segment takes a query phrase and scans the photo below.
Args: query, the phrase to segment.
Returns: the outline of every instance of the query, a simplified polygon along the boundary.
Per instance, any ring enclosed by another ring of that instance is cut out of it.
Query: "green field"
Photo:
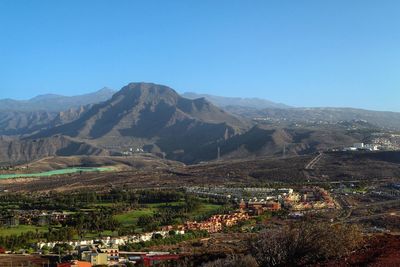
[[[178,202],[160,203],[145,204],[144,207],[127,212],[114,215],[114,218],[119,222],[125,227],[137,227],[138,218],[142,216],[151,216],[155,214],[166,206],[179,206],[184,204],[183,200]],[[41,233],[48,232],[48,227],[44,226],[44,227],[29,225],[20,225],[13,227],[0,227],[0,236],[19,235],[23,233],[30,232],[35,232],[37,231]],[[201,202],[197,209],[191,212],[186,214],[191,220],[197,216],[208,214],[217,210],[222,207],[221,205],[211,204],[205,202]],[[119,234],[116,230],[115,232],[109,231],[104,231],[100,233],[85,233],[85,238],[94,238],[100,235],[105,236],[115,236]],[[93,208],[87,209],[81,209],[81,211],[93,211],[97,208],[102,207],[112,208],[117,203],[96,203]],[[74,237],[77,239],[79,237]]]
[[[37,229],[40,232],[46,232],[48,231],[47,227],[43,227],[28,225],[17,225],[19,226],[3,228],[2,226],[0,229],[0,236],[18,235],[23,233],[30,232],[36,232]]]
[[[217,210],[223,206],[219,205],[206,203],[202,203],[199,208],[189,214],[188,214],[190,218],[193,218],[200,215],[208,214]]]
[[[4,174],[0,175],[0,179],[25,178],[36,177],[47,177],[57,175],[62,175],[75,173],[84,172],[99,172],[112,171],[113,169],[114,168],[106,167],[105,167],[83,168],[79,167],[80,168],[70,168],[55,170],[45,172],[37,173],[32,173],[24,174],[26,173],[18,174]]]
[[[126,213],[120,214],[114,216],[117,221],[127,226],[136,224],[139,217],[148,215],[149,216],[153,215],[158,209],[164,206],[178,206],[183,204],[185,202],[172,202],[168,203],[162,203],[146,204],[146,208],[131,211]],[[205,203],[201,203],[198,209],[197,209],[187,215],[191,218],[201,215],[206,214],[215,211],[222,207],[221,205],[211,204]]]
[[[139,217],[147,215],[151,216],[152,215],[153,215],[156,210],[155,208],[146,208],[142,209],[136,210],[133,211],[121,214],[115,215],[115,218],[116,220],[124,225],[135,225]]]
[[[158,203],[146,204],[146,207],[153,208],[159,208],[165,206],[178,206],[184,204],[183,200],[178,202],[174,202]]]

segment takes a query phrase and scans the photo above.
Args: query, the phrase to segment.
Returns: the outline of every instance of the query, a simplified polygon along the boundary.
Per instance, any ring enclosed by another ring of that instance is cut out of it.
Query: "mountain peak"
[[[153,83],[141,82],[132,82],[125,86],[121,89],[121,92],[128,91],[133,91],[131,90],[137,91],[153,93],[173,93],[177,95],[178,95],[175,90],[167,86]]]
[[[148,103],[152,103],[164,101],[164,102],[169,104],[173,104],[173,105],[177,103],[180,97],[176,91],[171,88],[167,86],[151,83],[147,83],[141,82],[139,83],[130,83],[122,88],[119,92],[115,94],[113,98],[118,98],[122,97],[127,98],[134,100],[138,102]]]

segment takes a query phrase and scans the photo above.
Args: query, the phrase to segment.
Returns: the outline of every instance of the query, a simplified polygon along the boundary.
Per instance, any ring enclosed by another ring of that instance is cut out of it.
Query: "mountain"
[[[0,135],[19,135],[30,134],[47,127],[55,117],[56,115],[55,113],[44,111],[0,111]]]
[[[87,105],[102,102],[110,99],[115,92],[115,91],[106,87],[96,92],[82,95],[74,96],[66,96],[51,94],[37,96],[29,100],[22,100],[4,99],[0,100],[0,111],[22,111],[27,112],[36,111],[59,112],[67,110],[72,108],[76,108]]]
[[[63,124],[70,122],[76,119],[89,109],[90,105],[75,108],[71,108],[65,111],[59,112],[39,111],[0,111],[0,135],[12,135],[17,136],[30,135],[38,132],[42,130],[47,129]]]
[[[182,97],[169,87],[150,83],[130,83],[115,94],[107,101],[94,105],[76,120],[66,124],[42,131],[30,138],[46,138],[56,135],[68,136],[94,144],[119,154],[132,148],[141,148],[149,152],[164,154],[169,158],[189,162],[197,160],[193,157],[195,151],[208,144],[220,140],[226,140],[237,134],[244,132],[249,126],[249,124],[215,106],[203,98],[192,100]]]
[[[328,129],[318,128],[314,129],[308,128],[280,127],[259,124],[254,126],[246,132],[234,136],[228,139],[214,142],[200,148],[195,152],[194,156],[200,161],[208,161],[216,159],[216,152],[219,148],[220,154],[222,159],[237,159],[241,158],[246,159],[264,156],[276,156],[281,157],[283,154],[288,155],[301,155],[313,153],[317,151],[344,146],[349,146],[363,139],[362,134],[355,132],[348,132],[342,129]]]
[[[218,96],[206,94],[199,94],[191,92],[187,92],[182,94],[182,96],[189,99],[193,99],[204,98],[218,107],[225,108],[230,106],[246,108],[254,109],[277,108],[288,108],[291,107],[284,104],[276,103],[265,99],[255,98],[250,98],[228,97]]]
[[[246,98],[224,97],[205,94],[199,94],[190,92],[182,94],[182,96],[191,99],[204,98],[234,115],[250,119],[265,119],[271,121],[281,121],[295,123],[313,123],[317,122],[326,123],[338,123],[348,121],[365,121],[377,127],[396,130],[400,130],[400,113],[396,112],[388,112],[349,108],[320,107],[308,108],[295,108],[284,104],[272,102],[268,100],[256,98]]]
[[[109,155],[109,152],[93,145],[71,138],[63,136],[54,136],[49,138],[25,140],[15,139],[7,137],[0,137],[0,163],[23,163],[50,156],[59,156],[82,155],[93,155],[104,156]]]

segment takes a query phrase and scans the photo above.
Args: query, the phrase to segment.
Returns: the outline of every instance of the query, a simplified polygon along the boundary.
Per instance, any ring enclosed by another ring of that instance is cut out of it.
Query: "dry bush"
[[[205,267],[253,267],[257,267],[259,266],[255,258],[250,255],[242,256],[244,255],[231,255],[226,258],[217,260],[203,264],[202,266]]]
[[[259,238],[252,244],[251,251],[260,266],[293,266],[313,263],[324,259],[339,258],[348,254],[362,244],[362,235],[360,230],[357,226],[351,225],[306,222],[302,222],[282,229],[265,232],[260,234]]]

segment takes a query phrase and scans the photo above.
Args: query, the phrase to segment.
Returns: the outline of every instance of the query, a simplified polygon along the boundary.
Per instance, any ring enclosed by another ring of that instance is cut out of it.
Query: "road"
[[[396,200],[391,200],[375,202],[363,204],[357,206],[357,208],[367,208],[372,207],[383,206],[390,207],[400,205],[400,199],[394,199]]]
[[[306,170],[313,170],[315,166],[320,160],[322,158],[323,154],[322,152],[318,152],[320,153],[309,162],[307,164],[305,167]]]
[[[376,213],[371,215],[359,216],[352,217],[345,220],[347,222],[354,222],[362,220],[369,219],[380,218],[382,216],[395,216],[399,217],[400,216],[398,212],[385,212],[381,213]]]

